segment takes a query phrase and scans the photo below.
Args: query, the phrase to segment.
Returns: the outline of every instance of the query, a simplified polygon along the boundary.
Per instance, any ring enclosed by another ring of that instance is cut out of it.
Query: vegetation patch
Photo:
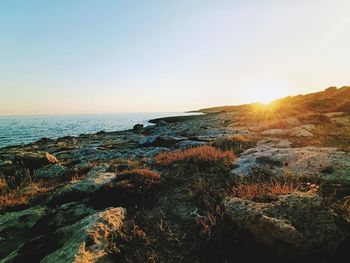
[[[306,124],[313,124],[317,125],[330,123],[331,122],[331,118],[324,114],[320,113],[312,113],[310,114],[302,115],[299,120]]]
[[[237,197],[247,199],[252,199],[271,196],[282,195],[289,194],[298,191],[298,186],[291,182],[285,182],[283,183],[275,181],[277,182],[263,183],[239,183],[234,186],[232,191],[234,196]]]
[[[210,146],[200,146],[200,147],[185,149],[187,150],[178,150],[171,152],[166,152],[158,154],[155,159],[155,163],[159,165],[168,165],[180,163],[188,164],[194,167],[199,169],[203,169],[207,168],[211,166],[215,166],[218,168],[228,169],[233,167],[235,165],[236,157],[234,153],[230,151],[223,151],[219,150],[214,147]]]
[[[89,199],[93,205],[98,207],[102,205],[103,207],[112,206],[122,206],[128,208],[138,206],[146,206],[152,203],[157,192],[156,189],[160,184],[161,178],[158,172],[147,169],[134,169],[130,170],[124,171],[116,175],[115,179],[105,186],[100,189]]]
[[[28,184],[25,188],[18,190],[9,190],[4,193],[0,195],[0,212],[5,211],[10,209],[15,209],[23,207],[29,204],[35,198],[37,198],[42,195],[51,191],[52,189],[53,188],[41,182],[36,182],[38,183],[32,183]]]
[[[217,138],[211,145],[223,151],[231,151],[237,154],[244,152],[244,151],[253,147],[256,145],[257,139],[252,137],[252,136],[233,135],[231,136],[226,136]]]

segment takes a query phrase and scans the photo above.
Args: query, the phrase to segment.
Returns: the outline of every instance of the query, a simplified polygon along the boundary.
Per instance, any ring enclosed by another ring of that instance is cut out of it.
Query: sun
[[[252,103],[259,103],[263,105],[268,105],[274,100],[288,96],[288,92],[287,89],[283,88],[283,86],[271,85],[260,85],[258,86],[252,87],[247,89],[246,92],[246,96],[248,101]]]
[[[278,98],[276,97],[265,96],[261,98],[260,99],[258,102],[263,105],[266,106],[267,106],[274,100]]]

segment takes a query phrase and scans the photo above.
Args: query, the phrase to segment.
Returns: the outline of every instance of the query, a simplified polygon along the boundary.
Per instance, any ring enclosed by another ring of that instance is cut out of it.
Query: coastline
[[[157,118],[179,116],[189,116],[190,114],[183,112],[171,112],[165,113],[159,112],[153,112],[151,113],[126,113],[110,114],[60,115],[49,115],[41,116],[37,115],[21,116],[7,116],[1,119],[0,120],[0,148],[7,147],[24,145],[29,143],[33,143],[43,138],[58,139],[67,136],[72,136],[77,137],[81,134],[93,134],[102,131],[110,132],[121,131],[128,129],[132,129],[133,126],[139,123],[145,125],[152,125],[149,120]]]
[[[272,259],[304,260],[311,256],[316,260],[348,262],[346,250],[350,241],[349,223],[346,215],[350,210],[349,202],[350,190],[350,114],[346,112],[333,112],[333,106],[328,112],[302,111],[296,116],[294,109],[286,113],[286,107],[279,109],[269,118],[249,106],[194,116],[167,117],[151,120],[154,124],[146,126],[135,124],[133,129],[68,136],[57,139],[44,138],[34,143],[0,149],[0,221],[2,225],[0,244],[0,257],[10,261],[73,262],[76,255],[86,256],[80,248],[85,247],[91,255],[102,255],[105,260],[121,259],[136,262],[149,257],[149,253],[156,250],[157,257],[163,261],[187,259],[193,261],[216,260],[218,255],[227,260],[234,258],[241,260]],[[244,253],[253,249],[259,254]],[[31,234],[27,239],[16,238]],[[114,246],[118,246],[118,250],[109,250]]]

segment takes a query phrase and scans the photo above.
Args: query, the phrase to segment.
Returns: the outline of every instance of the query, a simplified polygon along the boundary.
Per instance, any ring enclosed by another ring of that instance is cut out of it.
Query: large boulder
[[[106,258],[110,252],[111,247],[116,246],[114,243],[116,239],[121,233],[126,210],[119,207],[117,208],[111,208],[84,218],[72,225],[69,225],[61,228],[56,231],[53,237],[61,247],[45,257],[41,262],[45,263],[58,262],[63,262],[67,263],[72,262],[108,262]]]
[[[143,124],[137,124],[133,126],[133,132],[136,133],[142,133],[144,126]]]
[[[341,230],[336,223],[336,216],[319,195],[304,193],[297,193],[277,197],[277,200],[270,203],[258,203],[248,200],[237,198],[228,198],[224,203],[225,208],[234,223],[238,226],[249,232],[259,243],[280,255],[286,255],[294,257],[309,255],[316,253],[332,253],[336,251],[344,236]]]

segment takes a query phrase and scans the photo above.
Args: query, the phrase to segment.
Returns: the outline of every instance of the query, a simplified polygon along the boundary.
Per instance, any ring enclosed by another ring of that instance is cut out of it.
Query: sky
[[[1,0],[0,5],[0,115],[31,114],[53,114],[184,111],[214,106],[231,105],[268,100],[289,95],[303,94],[321,90],[331,86],[348,85],[350,76],[350,1],[346,0],[263,0],[157,0],[140,1],[78,0],[43,1],[31,0]]]

